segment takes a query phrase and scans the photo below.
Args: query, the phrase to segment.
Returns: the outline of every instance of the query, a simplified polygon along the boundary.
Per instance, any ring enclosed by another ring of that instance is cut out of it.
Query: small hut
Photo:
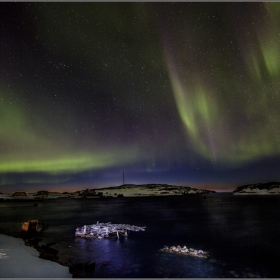
[[[44,229],[44,225],[43,221],[39,220],[30,220],[26,222],[23,222],[22,224],[21,231],[24,232],[34,233],[40,231],[42,231]]]

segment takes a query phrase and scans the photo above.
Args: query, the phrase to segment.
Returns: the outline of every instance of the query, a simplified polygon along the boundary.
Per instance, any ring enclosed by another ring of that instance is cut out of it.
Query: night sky
[[[0,3],[0,71],[0,191],[33,190],[73,190],[114,186],[123,184],[123,170],[125,174],[125,183],[139,184],[150,183],[167,183],[214,190],[231,190],[243,184],[280,181],[280,3],[104,3],[69,3]]]

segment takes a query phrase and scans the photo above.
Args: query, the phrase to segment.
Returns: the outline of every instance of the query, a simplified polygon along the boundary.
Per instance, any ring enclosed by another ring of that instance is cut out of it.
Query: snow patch
[[[7,236],[0,234],[0,277],[3,278],[72,278],[72,276],[69,272],[69,268],[63,266],[51,261],[45,260],[39,258],[39,253],[33,248],[24,245],[24,241],[21,239]]]

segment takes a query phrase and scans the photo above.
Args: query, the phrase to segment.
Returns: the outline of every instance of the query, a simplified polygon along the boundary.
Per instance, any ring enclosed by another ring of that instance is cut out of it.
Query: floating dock
[[[141,227],[132,225],[124,224],[112,224],[111,222],[105,223],[101,223],[97,222],[96,224],[89,225],[85,225],[76,229],[75,236],[77,236],[85,238],[98,238],[100,239],[105,238],[109,238],[114,235],[116,235],[119,240],[120,235],[127,236],[129,230],[132,231],[145,231],[145,227]]]

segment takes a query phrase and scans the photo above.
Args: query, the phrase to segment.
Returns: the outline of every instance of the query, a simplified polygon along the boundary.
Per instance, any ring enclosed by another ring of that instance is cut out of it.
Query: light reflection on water
[[[279,195],[273,199],[266,197],[242,197],[222,195],[210,195],[208,196],[196,196],[148,198],[89,199],[81,200],[60,200],[44,201],[34,208],[32,203],[1,203],[0,233],[13,234],[20,228],[21,222],[33,219],[43,220],[48,226],[41,235],[44,244],[51,242],[57,242],[53,247],[60,250],[59,257],[61,261],[68,264],[73,263],[84,263],[90,261],[96,261],[96,271],[80,275],[84,277],[148,277],[212,278],[233,277],[280,277],[280,271],[275,261],[280,257],[280,246],[277,238],[280,233],[280,218],[278,214],[280,209],[280,200]],[[74,236],[76,227],[97,222],[106,222],[132,224],[147,227],[145,232],[129,232],[128,237],[89,240]],[[208,259],[202,259],[179,255],[158,252],[165,245],[183,245],[211,252]]]

